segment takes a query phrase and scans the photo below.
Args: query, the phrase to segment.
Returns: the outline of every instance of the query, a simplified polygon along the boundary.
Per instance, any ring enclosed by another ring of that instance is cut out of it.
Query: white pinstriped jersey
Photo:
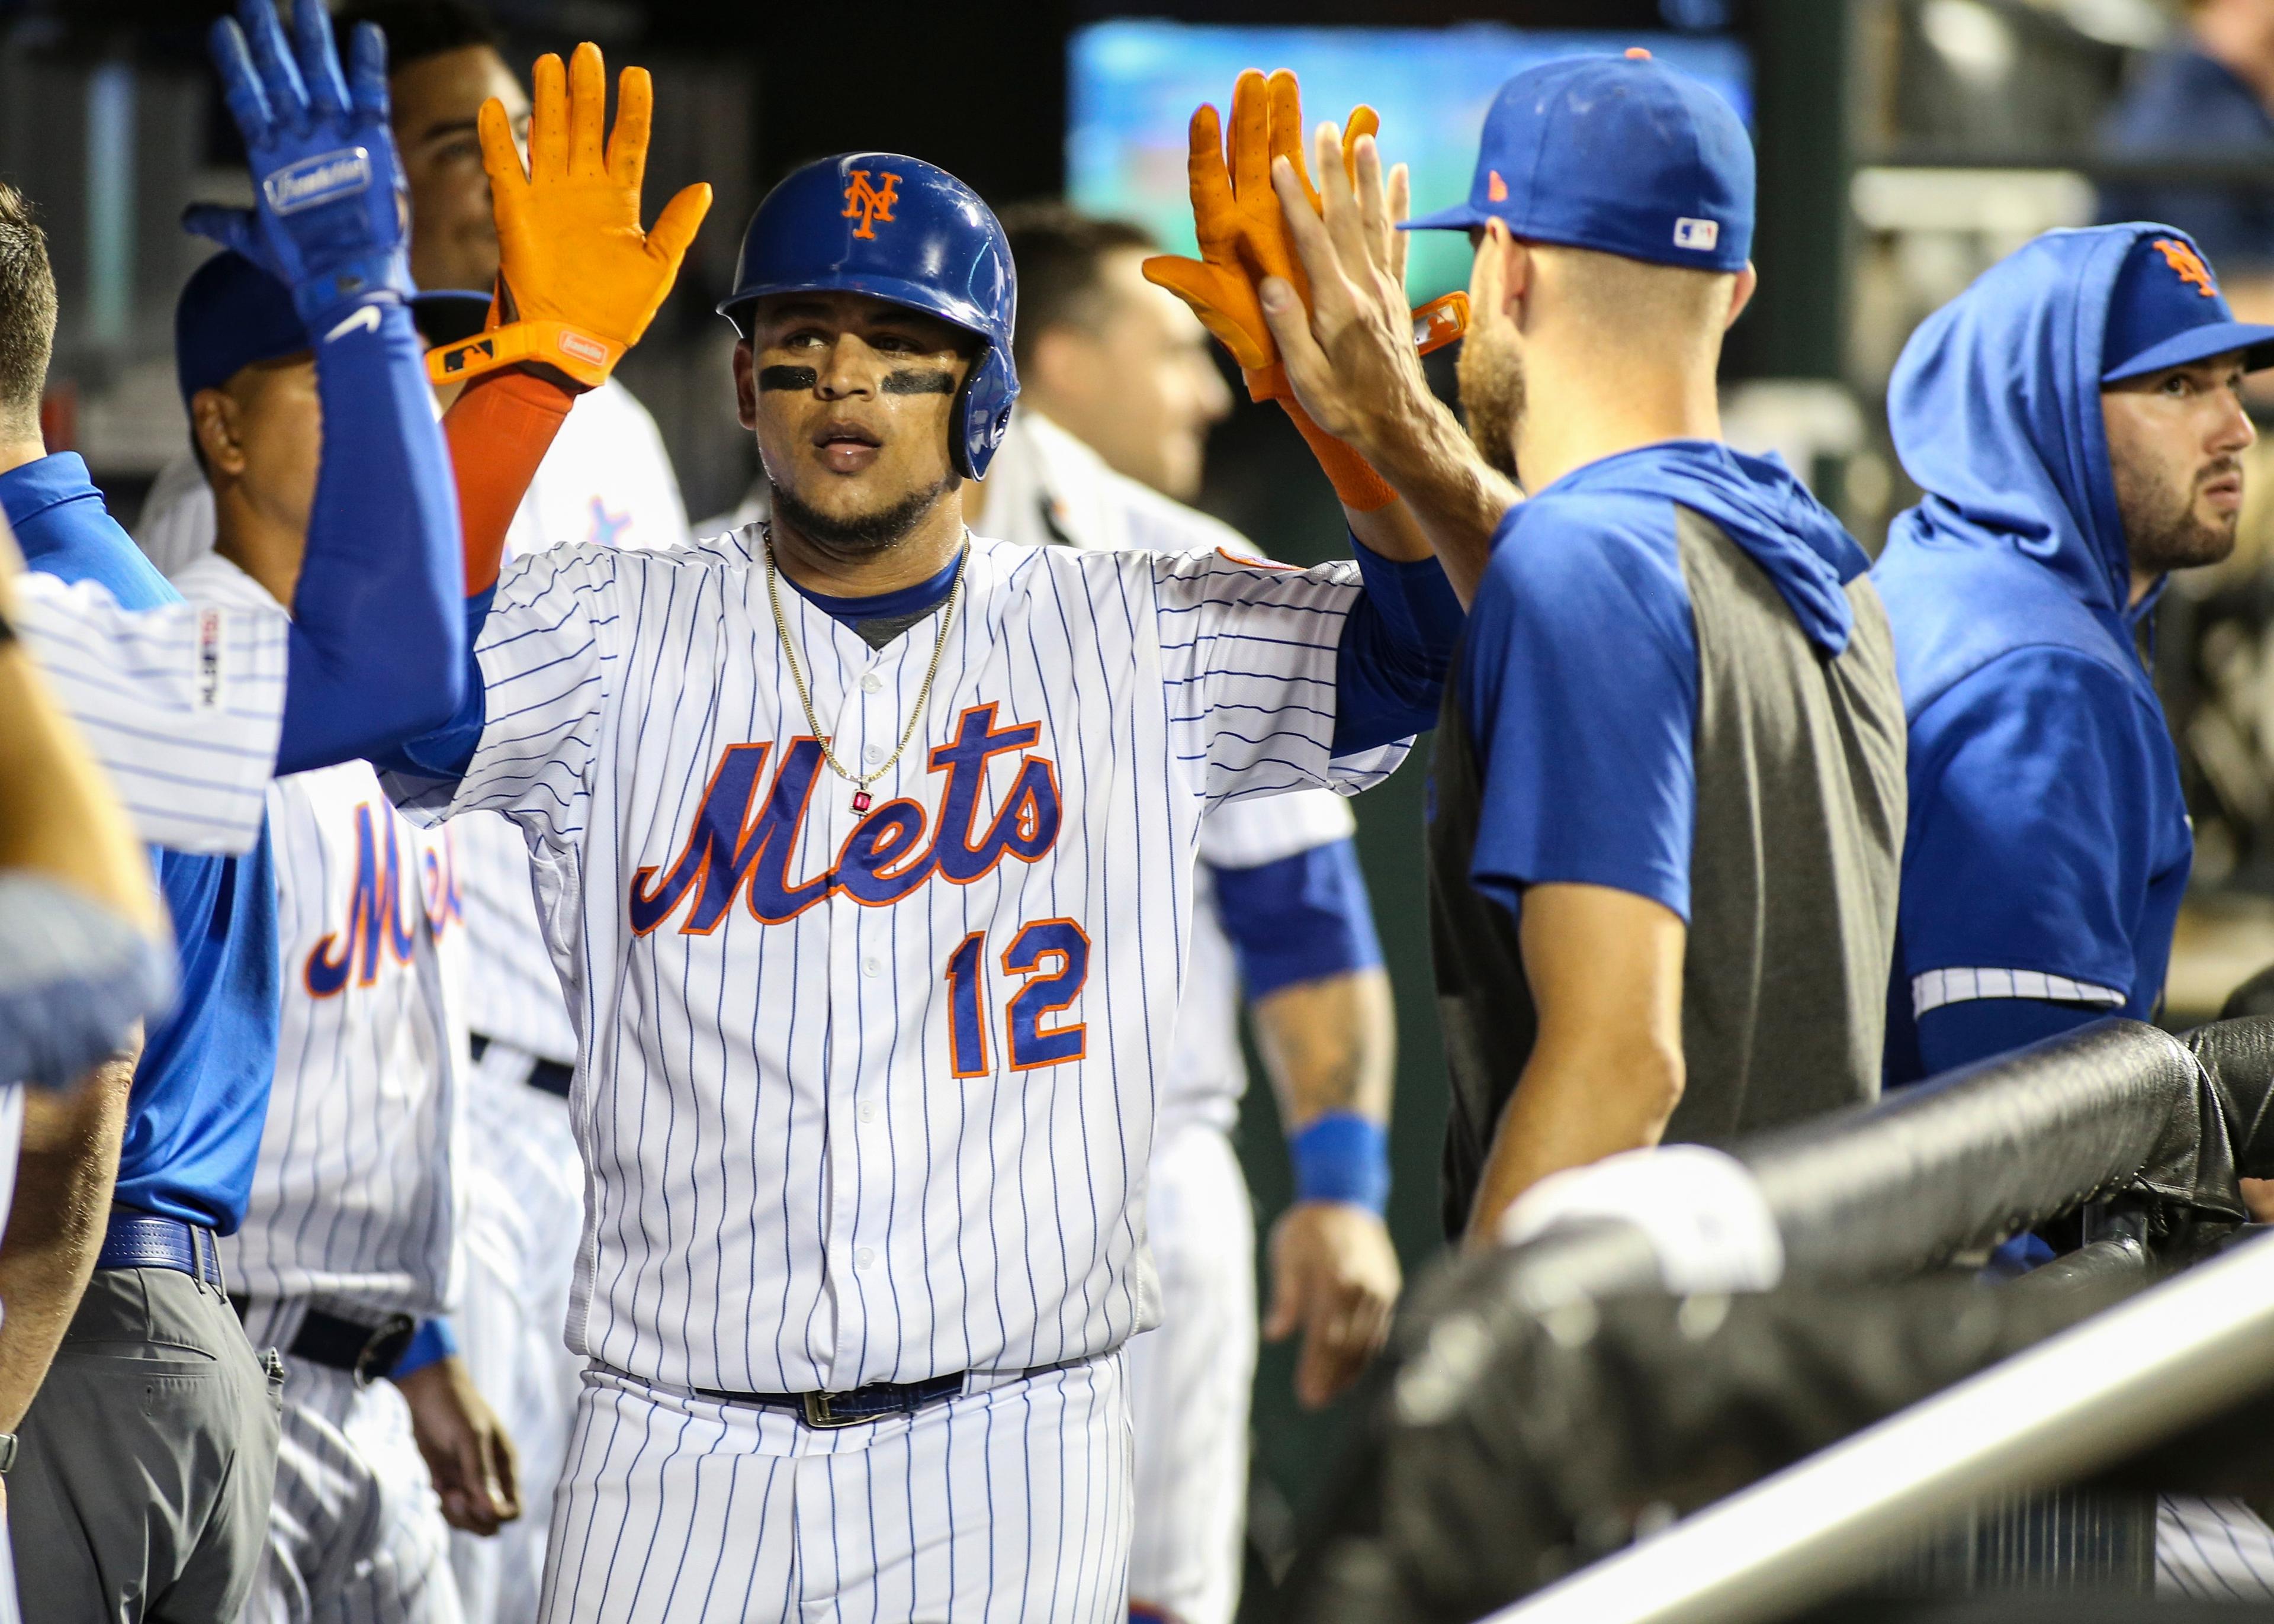
[[[421,1316],[442,1312],[455,1296],[458,1227],[459,1077],[464,1067],[461,909],[447,831],[421,831],[393,810],[367,763],[352,762],[275,779],[267,793],[276,881],[282,995],[276,1069],[246,1216],[237,1234],[221,1243],[230,1288],[261,1297],[311,1297]],[[230,561],[212,554],[181,573],[180,588],[203,603],[254,603],[264,591]]]
[[[1202,823],[1187,970],[1170,1062],[1162,1071],[1159,1114],[1163,1133],[1182,1121],[1198,1120],[1229,1132],[1249,1081],[1239,1032],[1239,970],[1217,910],[1209,867],[1247,868],[1279,861],[1353,836],[1356,823],[1343,798],[1322,789],[1221,806]],[[1146,549],[1173,553],[1220,548],[1250,557],[1262,556],[1236,530],[1114,470],[1092,449],[1030,407],[1017,411],[990,468],[984,519],[989,533],[1013,544],[1071,545],[1093,550]]]
[[[249,851],[257,839],[281,733],[290,622],[275,605],[170,605],[143,611],[125,610],[96,582],[67,584],[35,571],[18,578],[16,626],[62,708],[78,722],[143,840],[189,853],[232,855]]]
[[[1355,564],[1290,572],[1209,554],[1084,553],[974,539],[929,708],[864,813],[826,767],[791,684],[753,529],[663,555],[565,547],[514,566],[478,643],[488,718],[467,774],[452,786],[399,786],[424,817],[479,807],[505,810],[533,836],[540,902],[568,941],[584,1041],[571,1115],[591,1180],[568,1331],[575,1349],[648,1381],[752,1391],[840,1390],[973,1369],[1013,1371],[1103,1352],[1156,1320],[1156,1289],[1142,1238],[1144,1172],[1184,962],[1200,819],[1216,802],[1326,782],[1356,790],[1387,774],[1407,743],[1330,763],[1338,635],[1360,590]],[[884,764],[908,724],[944,609],[877,651],[782,583],[782,607],[823,727],[855,771]]]
[[[568,541],[646,549],[678,547],[689,538],[680,489],[653,418],[625,386],[613,379],[579,398],[538,469],[508,529],[503,555],[508,560]],[[565,1064],[575,1059],[576,1040],[554,961],[540,930],[531,894],[529,852],[519,833],[494,816],[467,817],[454,832],[470,956],[483,994],[473,1020],[476,1030],[535,1056]],[[177,576],[212,553],[215,520],[211,490],[193,457],[185,450],[167,465],[153,486],[133,532],[136,541],[164,575]]]

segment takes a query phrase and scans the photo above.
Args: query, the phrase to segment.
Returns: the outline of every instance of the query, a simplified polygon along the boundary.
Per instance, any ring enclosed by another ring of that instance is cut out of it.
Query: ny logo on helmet
[[[2163,255],[2171,268],[2183,283],[2195,286],[2202,297],[2217,297],[2218,292],[2209,267],[2189,244],[2173,238],[2157,238],[2151,245]]]
[[[893,221],[892,209],[897,201],[897,184],[901,177],[884,171],[882,189],[874,186],[868,169],[850,170],[850,182],[845,192],[846,205],[841,217],[860,219],[852,234],[859,238],[874,239],[873,224],[879,221],[889,223]]]

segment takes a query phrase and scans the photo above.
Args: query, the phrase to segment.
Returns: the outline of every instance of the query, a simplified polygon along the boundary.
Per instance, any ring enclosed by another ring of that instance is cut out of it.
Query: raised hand
[[[1229,159],[1214,106],[1205,104],[1194,112],[1189,132],[1188,179],[1201,259],[1161,255],[1144,261],[1143,274],[1182,298],[1241,365],[1254,400],[1290,398],[1270,330],[1257,299],[1257,283],[1272,275],[1300,282],[1304,273],[1290,245],[1271,175],[1275,160],[1285,156],[1300,176],[1302,131],[1299,82],[1292,72],[1283,69],[1269,77],[1252,68],[1239,75],[1233,94]],[[1378,117],[1363,105],[1351,113],[1345,163],[1354,159],[1356,140],[1378,129]],[[1316,207],[1317,195],[1305,175],[1300,183]]]
[[[257,198],[251,211],[196,205],[184,214],[184,226],[248,257],[289,287],[303,319],[320,334],[372,298],[398,299],[412,289],[405,252],[403,180],[389,129],[385,41],[375,25],[359,25],[351,42],[350,70],[343,79],[326,7],[317,0],[295,4],[290,47],[270,0],[243,0],[238,17],[215,22],[208,43],[230,113],[245,143]]]
[[[606,86],[601,51],[590,42],[578,46],[565,71],[560,56],[548,54],[536,63],[526,169],[501,102],[492,98],[480,109],[478,128],[501,244],[500,280],[492,332],[431,357],[430,370],[438,381],[453,381],[516,360],[553,365],[579,385],[596,386],[644,333],[670,289],[712,199],[708,184],[691,184],[667,203],[651,230],[641,228],[641,195],[650,138],[653,86],[645,69],[629,67],[621,74],[614,135],[603,143]]]

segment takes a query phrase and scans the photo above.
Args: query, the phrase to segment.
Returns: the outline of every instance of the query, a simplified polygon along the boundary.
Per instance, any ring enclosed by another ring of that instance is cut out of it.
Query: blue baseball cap
[[[240,254],[226,249],[207,258],[191,276],[177,301],[174,325],[177,381],[184,405],[201,389],[220,387],[244,366],[308,351],[312,348],[306,327],[284,285]]]
[[[175,327],[177,383],[185,406],[200,389],[220,387],[244,366],[309,352],[313,343],[286,287],[243,255],[225,249],[207,258],[191,276],[177,300]],[[436,290],[418,292],[410,298],[415,320],[429,343],[454,342],[482,329],[491,297],[480,292]]]
[[[2274,365],[2274,327],[2238,322],[2218,289],[2208,263],[2187,234],[2169,227],[2151,224],[2133,246],[2113,284],[2104,332],[2102,382],[2111,383],[2240,350],[2247,372]]]
[[[1520,239],[1589,249],[1659,264],[1718,272],[1738,272],[1748,261],[1754,222],[1755,162],[1750,139],[1734,109],[1706,85],[1655,63],[1639,48],[1622,56],[1585,56],[1551,60],[1517,73],[1502,86],[1487,113],[1468,201],[1406,223],[1406,229],[1473,229],[1497,217]]]

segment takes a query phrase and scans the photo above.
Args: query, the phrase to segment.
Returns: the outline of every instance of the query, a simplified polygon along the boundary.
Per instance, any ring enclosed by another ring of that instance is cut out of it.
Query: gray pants
[[[229,1303],[214,1286],[177,1271],[155,1268],[97,1271],[19,1431],[20,1450],[8,1485],[10,1529],[26,1619],[131,1624],[232,1624],[252,1588],[266,1542],[278,1441],[282,1372],[256,1355]]]

